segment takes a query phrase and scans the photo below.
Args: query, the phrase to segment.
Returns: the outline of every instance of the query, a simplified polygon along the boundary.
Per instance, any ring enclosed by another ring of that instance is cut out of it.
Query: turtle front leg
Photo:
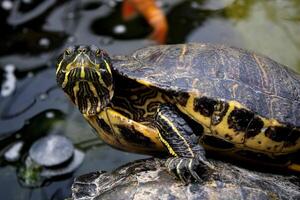
[[[180,115],[175,108],[171,105],[163,104],[159,106],[155,119],[157,127],[159,131],[159,136],[161,141],[167,148],[169,152],[173,157],[167,159],[166,164],[168,170],[178,176],[181,180],[185,182],[189,182],[191,178],[193,178],[198,181],[201,182],[205,172],[207,168],[212,168],[212,165],[207,161],[205,156],[205,152],[202,146],[197,142],[197,137],[184,119]]]

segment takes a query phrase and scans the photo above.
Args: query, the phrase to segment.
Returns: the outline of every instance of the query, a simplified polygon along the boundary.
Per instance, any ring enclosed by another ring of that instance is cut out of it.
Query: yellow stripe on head
[[[105,65],[107,70],[111,75],[112,73],[110,67],[107,61],[104,59]]]
[[[62,59],[57,65],[56,71],[56,75],[57,75],[61,68],[61,66],[64,60]]]

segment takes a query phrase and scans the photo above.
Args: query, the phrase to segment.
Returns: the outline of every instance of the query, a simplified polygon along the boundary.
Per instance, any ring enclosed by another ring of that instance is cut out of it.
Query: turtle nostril
[[[85,48],[79,48],[78,51],[80,53],[86,53],[87,51],[87,49]]]

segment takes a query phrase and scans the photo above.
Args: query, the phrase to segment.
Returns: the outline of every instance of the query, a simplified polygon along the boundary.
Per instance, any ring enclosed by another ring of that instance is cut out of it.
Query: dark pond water
[[[57,88],[55,80],[55,61],[58,54],[67,46],[74,44],[95,44],[105,49],[112,54],[127,54],[139,48],[156,44],[148,38],[151,29],[142,17],[138,16],[130,21],[124,22],[121,16],[121,1],[99,0],[66,1],[50,0],[45,1],[31,0],[2,0],[0,7],[1,27],[0,50],[0,72],[1,76],[0,103],[0,151],[1,155],[0,166],[0,199],[62,199],[70,196],[70,188],[73,178],[81,174],[98,170],[111,170],[128,162],[146,156],[117,151],[102,143],[61,91]],[[165,11],[169,25],[167,43],[206,42],[223,43],[252,50],[266,55],[300,72],[300,0],[196,0],[192,1],[174,0],[161,0],[156,3]],[[24,164],[25,159],[32,144],[38,139],[49,134],[59,134],[67,136],[73,143],[75,147],[85,153],[85,158],[81,166],[72,174],[44,182],[42,186],[33,188],[26,187],[20,179],[18,173]],[[14,160],[9,160],[6,153],[14,145],[16,155]]]

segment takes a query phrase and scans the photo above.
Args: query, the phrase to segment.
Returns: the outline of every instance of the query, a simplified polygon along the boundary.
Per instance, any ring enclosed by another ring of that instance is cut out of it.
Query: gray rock
[[[34,161],[40,165],[44,166],[49,167],[55,166],[63,163],[69,160],[72,156],[74,151],[74,147],[71,141],[65,137],[64,136],[56,135],[49,135],[38,140],[32,145],[29,151],[29,155]]]
[[[250,199],[264,200],[271,199],[300,199],[300,179],[294,175],[286,176],[252,171],[219,161],[211,161],[215,167],[214,171],[207,175],[208,178],[201,183],[193,183],[186,186],[168,173],[160,159],[148,159],[134,162],[127,165],[123,166],[111,173],[97,172],[83,175],[75,179],[72,188],[72,198],[76,200],[117,199],[131,199],[136,200],[141,199],[145,200],[156,199],[162,199],[171,200],[184,199],[188,200],[205,199],[227,200]]]
[[[20,152],[24,144],[24,142],[20,141],[17,142],[10,146],[8,150],[4,153],[4,157],[6,161],[11,162],[16,162],[20,157]]]
[[[27,156],[25,160],[24,165],[21,165],[17,170],[17,174],[19,178],[21,185],[25,187],[41,187],[44,183],[45,181],[55,177],[57,177],[72,173],[74,171],[80,166],[83,161],[85,155],[82,151],[75,149],[74,154],[69,161],[62,164],[64,165],[60,165],[52,167],[45,167],[38,164],[29,156]]]
[[[81,164],[84,158],[84,154],[82,151],[75,149],[74,153],[73,158],[70,162],[65,165],[60,167],[50,168],[43,168],[40,175],[43,177],[49,178],[57,176],[59,176],[71,173],[77,169]]]

